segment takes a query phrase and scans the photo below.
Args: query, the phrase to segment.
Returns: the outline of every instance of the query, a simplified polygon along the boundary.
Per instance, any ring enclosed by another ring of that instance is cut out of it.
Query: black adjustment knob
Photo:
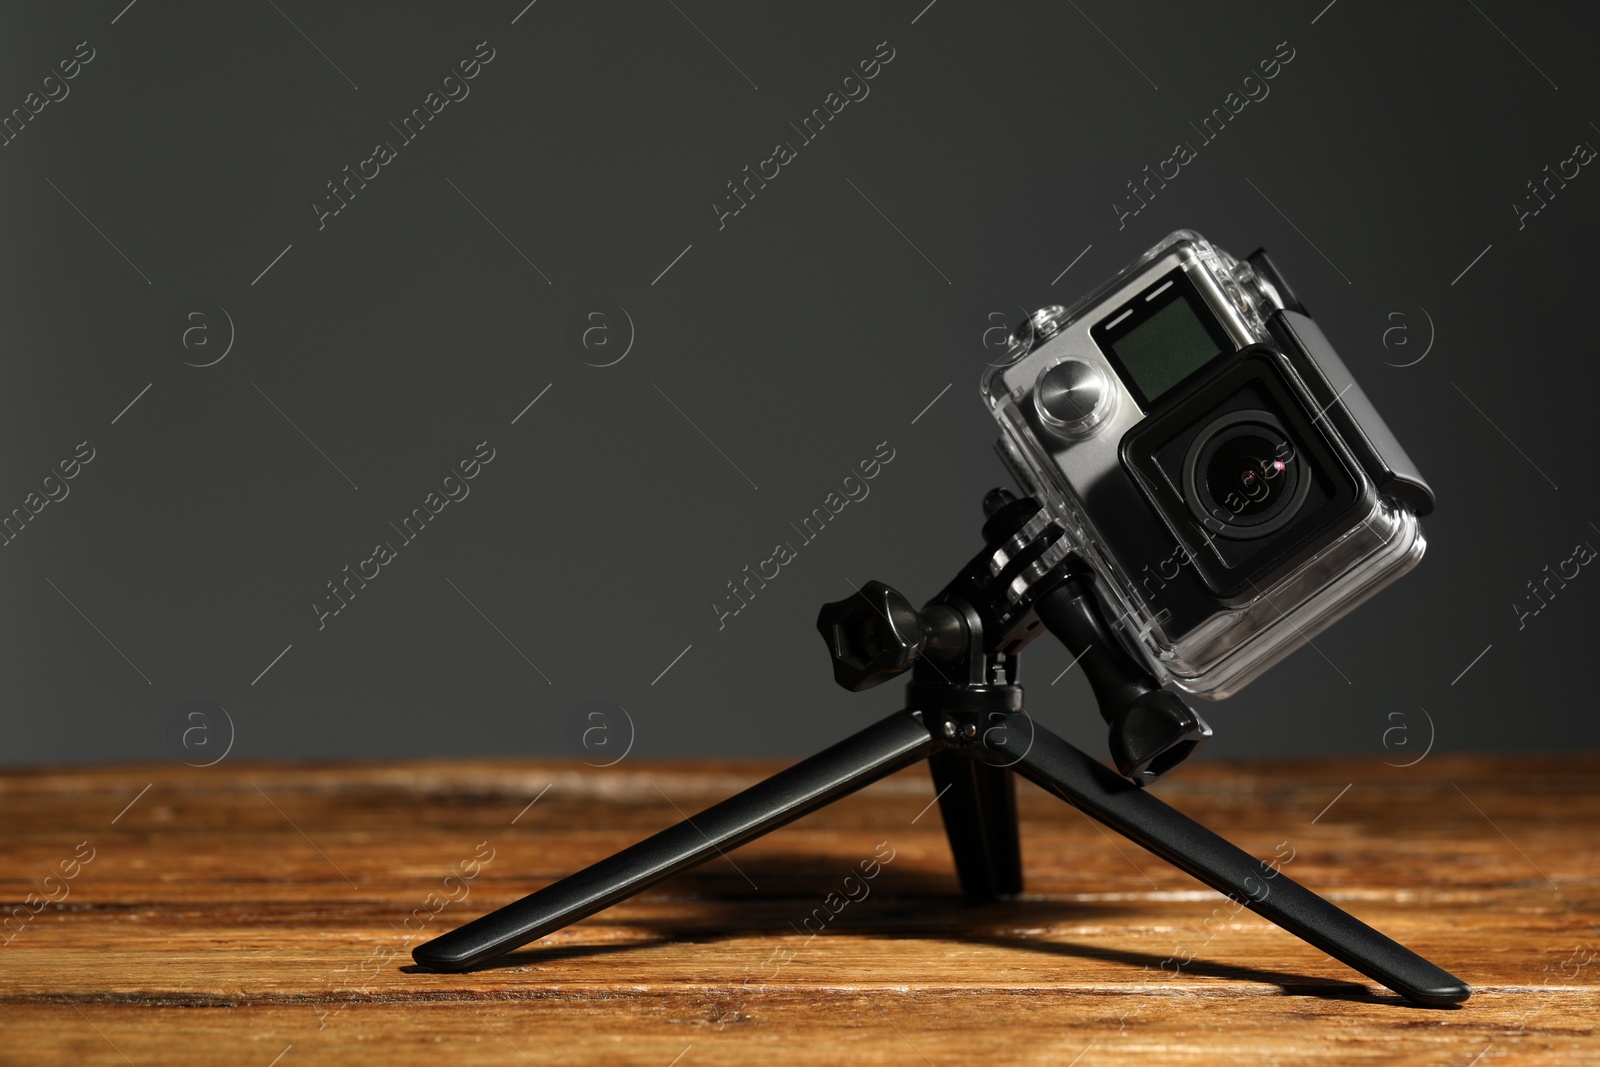
[[[1163,690],[1154,690],[1136,698],[1115,714],[1110,725],[1110,746],[1112,758],[1119,772],[1142,785],[1151,784],[1204,746],[1213,737],[1210,726],[1174,693]]]
[[[909,669],[921,653],[927,640],[927,628],[920,614],[907,598],[884,583],[871,580],[850,598],[822,605],[817,620],[817,629],[829,646],[836,683],[849,691],[858,692],[879,684]]]
[[[1043,623],[1079,658],[1110,731],[1110,750],[1118,772],[1140,785],[1149,785],[1203,747],[1213,735],[1209,725],[1176,694],[1161,688],[1160,682],[1126,652],[1106,622],[1089,574],[1081,572],[1069,576],[1039,599],[1035,609]]]

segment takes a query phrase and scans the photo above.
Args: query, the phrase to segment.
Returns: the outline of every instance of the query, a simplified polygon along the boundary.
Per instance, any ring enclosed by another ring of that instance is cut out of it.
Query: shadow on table
[[[664,917],[631,916],[627,928],[647,932],[645,936],[587,944],[566,944],[519,950],[473,968],[480,971],[553,964],[683,942],[713,942],[753,936],[811,936],[820,924],[802,925],[815,912],[830,916],[820,936],[839,931],[887,939],[945,940],[1125,965],[1131,972],[1155,971],[1152,980],[1183,974],[1275,985],[1284,996],[1415,1006],[1394,994],[1375,994],[1364,982],[1311,977],[1280,970],[1213,962],[1198,953],[1179,968],[1171,956],[1037,938],[1009,931],[1069,922],[1126,919],[1130,902],[1021,899],[977,905],[962,902],[954,873],[900,869],[862,898],[831,914],[822,902],[829,893],[841,893],[842,878],[855,870],[834,855],[783,854],[742,857],[727,863],[717,861],[679,875],[635,898],[642,903],[692,900],[698,905],[693,914]],[[428,973],[415,965],[400,968],[407,973]],[[781,896],[759,886],[782,885]]]

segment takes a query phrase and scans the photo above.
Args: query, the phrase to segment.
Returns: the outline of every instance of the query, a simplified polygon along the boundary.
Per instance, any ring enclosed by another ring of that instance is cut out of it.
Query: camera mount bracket
[[[780,827],[919,760],[928,759],[964,896],[980,903],[1019,893],[1023,884],[1015,794],[1019,774],[1256,913],[1419,1005],[1445,1007],[1468,999],[1471,987],[1160,801],[1144,788],[1208,741],[1210,727],[1125,651],[1101,612],[1089,572],[1056,521],[1036,503],[997,488],[984,499],[986,547],[922,610],[882,582],[870,582],[848,599],[823,606],[817,624],[832,653],[836,682],[855,692],[911,670],[907,707],[805,760],[625,850],[415,948],[415,962],[433,970],[465,971],[613,905],[699,863]],[[1023,710],[1017,655],[1043,627],[1063,642],[1082,665],[1110,728],[1112,754],[1121,776],[1036,723]]]

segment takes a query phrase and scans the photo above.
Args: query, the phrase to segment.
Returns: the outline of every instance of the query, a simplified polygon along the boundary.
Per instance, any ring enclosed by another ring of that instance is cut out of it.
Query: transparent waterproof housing
[[[1380,419],[1262,253],[1240,261],[1191,231],[1177,231],[1073,306],[1044,308],[1019,327],[1005,361],[984,372],[982,393],[1003,431],[998,449],[1023,490],[1049,508],[1095,572],[1106,612],[1126,644],[1161,679],[1198,696],[1217,700],[1230,695],[1416,564],[1424,552],[1418,500],[1432,498]],[[1206,473],[1188,479],[1144,473],[1125,446],[1194,409],[1203,388],[1224,396],[1230,372],[1247,359],[1270,372],[1282,411],[1270,417],[1252,409],[1243,415],[1284,428],[1301,479],[1336,488],[1314,516],[1282,518],[1284,533],[1265,535],[1227,514],[1214,521],[1187,499]],[[1252,561],[1229,572],[1231,585],[1216,578],[1232,558],[1248,553]],[[1149,323],[1135,334],[1127,324],[1136,313]]]

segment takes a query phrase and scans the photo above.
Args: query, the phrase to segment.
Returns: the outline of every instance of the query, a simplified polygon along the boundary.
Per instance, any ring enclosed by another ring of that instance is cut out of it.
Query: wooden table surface
[[[625,763],[606,769],[549,761],[174,765],[25,770],[0,775],[0,897],[10,918],[0,939],[0,1063],[399,1064],[977,1064],[1599,1064],[1600,756],[1470,758],[1435,755],[1404,769],[1368,759],[1185,767],[1157,791],[1258,857],[1285,859],[1285,872],[1474,985],[1474,997],[1458,1010],[1414,1008],[1025,783],[1019,784],[1027,896],[986,908],[961,905],[927,770],[919,766],[555,935],[489,969],[465,975],[423,973],[410,966],[409,947],[623,847],[771,772],[777,763]],[[865,861],[876,877],[846,883]]]

